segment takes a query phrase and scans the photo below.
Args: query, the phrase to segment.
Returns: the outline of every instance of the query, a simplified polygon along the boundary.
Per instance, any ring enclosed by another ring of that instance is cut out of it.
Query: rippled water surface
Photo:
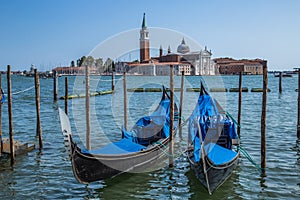
[[[184,152],[186,147],[186,125],[183,130],[183,139],[176,138],[175,166],[172,170],[166,167],[154,172],[139,174],[125,174],[114,178],[85,185],[79,184],[74,177],[71,166],[64,148],[57,108],[60,107],[64,108],[64,103],[61,99],[57,103],[53,103],[53,79],[41,79],[41,117],[44,148],[41,152],[37,149],[23,155],[17,156],[15,165],[11,169],[9,158],[0,159],[0,199],[86,199],[90,198],[107,199],[300,199],[300,156],[299,143],[296,138],[297,112],[297,76],[290,78],[283,78],[283,93],[279,96],[278,89],[278,79],[269,74],[269,89],[267,107],[267,163],[266,176],[262,177],[256,168],[242,155],[238,166],[232,175],[211,197],[195,177],[189,166]],[[123,93],[121,77],[116,77],[116,92],[112,95],[98,96],[91,99],[92,148],[96,148],[120,137],[120,130],[123,120]],[[15,139],[19,141],[39,144],[36,138],[36,121],[34,89],[23,93],[17,93],[33,86],[34,82],[33,78],[17,76],[13,75],[12,80],[13,94],[13,115]],[[260,145],[261,93],[253,93],[249,92],[243,92],[241,134],[241,144],[258,164],[260,163]],[[128,127],[132,126],[139,117],[151,113],[161,98],[161,93],[128,93]],[[69,114],[75,139],[81,145],[85,144],[84,134],[85,128],[84,99],[69,100]],[[155,77],[127,76],[127,88],[140,87],[158,87],[162,84],[169,86],[169,77]],[[237,111],[238,93],[228,92],[226,93],[212,93],[221,103],[226,110],[237,119]],[[238,76],[226,76],[224,77],[203,77],[208,87],[238,87]],[[197,93],[186,92],[184,98],[183,116],[186,120],[193,109],[198,97]],[[95,77],[91,77],[91,90],[103,90],[110,89],[109,77]],[[243,86],[249,88],[262,87],[262,76],[243,76]],[[83,77],[69,77],[69,91],[79,92],[83,93],[84,84]],[[3,104],[2,121],[3,137],[8,137],[8,123],[7,104]],[[199,87],[200,77],[185,77],[185,87]],[[59,96],[64,95],[64,77],[59,77]],[[180,87],[180,77],[175,77],[175,87]],[[3,87],[6,92],[6,77],[2,76]],[[175,93],[178,100],[180,93]]]

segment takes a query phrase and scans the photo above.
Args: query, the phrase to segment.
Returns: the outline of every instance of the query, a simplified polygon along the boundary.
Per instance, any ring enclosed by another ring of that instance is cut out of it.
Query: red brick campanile
[[[146,25],[145,16],[145,12],[143,16],[142,29],[140,31],[140,63],[145,62],[145,61],[150,59],[149,44],[149,32]]]

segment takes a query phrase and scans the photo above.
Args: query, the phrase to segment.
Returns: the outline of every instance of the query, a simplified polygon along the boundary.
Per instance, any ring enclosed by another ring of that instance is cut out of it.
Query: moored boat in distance
[[[125,130],[125,128],[122,128],[122,136],[120,140],[115,142],[110,143],[99,149],[88,150],[80,148],[72,139],[70,123],[64,112],[60,108],[59,111],[62,131],[65,139],[65,144],[69,151],[69,155],[72,165],[73,172],[76,179],[81,183],[85,183],[86,184],[95,181],[107,179],[126,172],[143,172],[158,169],[162,161],[166,160],[168,156],[167,152],[170,139],[169,135],[170,131],[170,98],[165,89],[163,88],[162,98],[159,104],[155,110],[150,116],[146,116],[139,119],[130,131]],[[177,126],[178,122],[175,117],[174,124],[175,129]],[[175,112],[179,111],[175,103],[174,108]]]
[[[284,72],[283,74],[282,72],[282,77],[293,77],[293,74],[291,73]],[[274,73],[274,77],[280,77],[280,73]]]
[[[217,101],[209,95],[201,83],[201,89],[197,104],[192,114],[189,119],[189,132],[188,159],[196,176],[200,182],[208,191],[211,194],[226,181],[238,164],[239,152],[239,143],[238,136],[235,129],[235,125],[233,121],[223,110]]]

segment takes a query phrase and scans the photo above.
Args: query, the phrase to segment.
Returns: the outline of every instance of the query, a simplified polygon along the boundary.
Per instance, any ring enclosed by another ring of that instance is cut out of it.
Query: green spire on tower
[[[144,12],[143,17],[142,28],[146,28],[146,22],[145,18],[145,14]]]

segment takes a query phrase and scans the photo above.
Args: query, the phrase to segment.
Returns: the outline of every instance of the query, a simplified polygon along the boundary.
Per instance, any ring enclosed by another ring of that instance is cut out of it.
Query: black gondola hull
[[[83,154],[78,146],[72,141],[71,159],[73,172],[77,180],[82,183],[87,183],[107,179],[126,172],[137,173],[156,170],[160,168],[165,164],[162,162],[168,158],[166,151],[168,148],[169,139],[167,138],[160,144],[155,145],[151,148],[144,150],[140,152],[124,154],[120,155],[101,155]]]
[[[206,156],[205,160],[207,168],[207,180],[204,171],[203,163],[202,160],[199,162],[195,163],[193,157],[193,151],[189,151],[188,154],[188,159],[190,163],[191,167],[194,172],[195,175],[202,185],[211,193],[212,193],[226,181],[230,176],[238,164],[239,152],[236,157],[229,162],[223,165],[215,165],[208,160]],[[207,184],[208,182],[209,186]]]
[[[151,115],[140,118],[136,124],[129,133],[127,130],[122,130],[122,139],[128,140],[125,146],[120,146],[111,146],[101,153],[93,151],[81,150],[72,139],[70,123],[67,115],[60,109],[59,110],[62,132],[64,136],[65,146],[69,154],[72,165],[73,172],[76,179],[81,183],[87,183],[107,179],[126,172],[134,173],[138,173],[156,170],[167,164],[163,163],[168,158],[168,152],[170,139],[169,134],[170,122],[168,121],[170,116],[169,112],[170,108],[170,98],[164,87],[160,104],[157,107]],[[140,146],[136,149],[126,151],[126,145],[133,145],[129,143],[131,142]],[[175,133],[178,122],[175,115],[174,120],[174,133]],[[174,108],[175,113],[179,111],[175,103]],[[104,148],[110,145],[114,145],[114,142],[103,147]]]

